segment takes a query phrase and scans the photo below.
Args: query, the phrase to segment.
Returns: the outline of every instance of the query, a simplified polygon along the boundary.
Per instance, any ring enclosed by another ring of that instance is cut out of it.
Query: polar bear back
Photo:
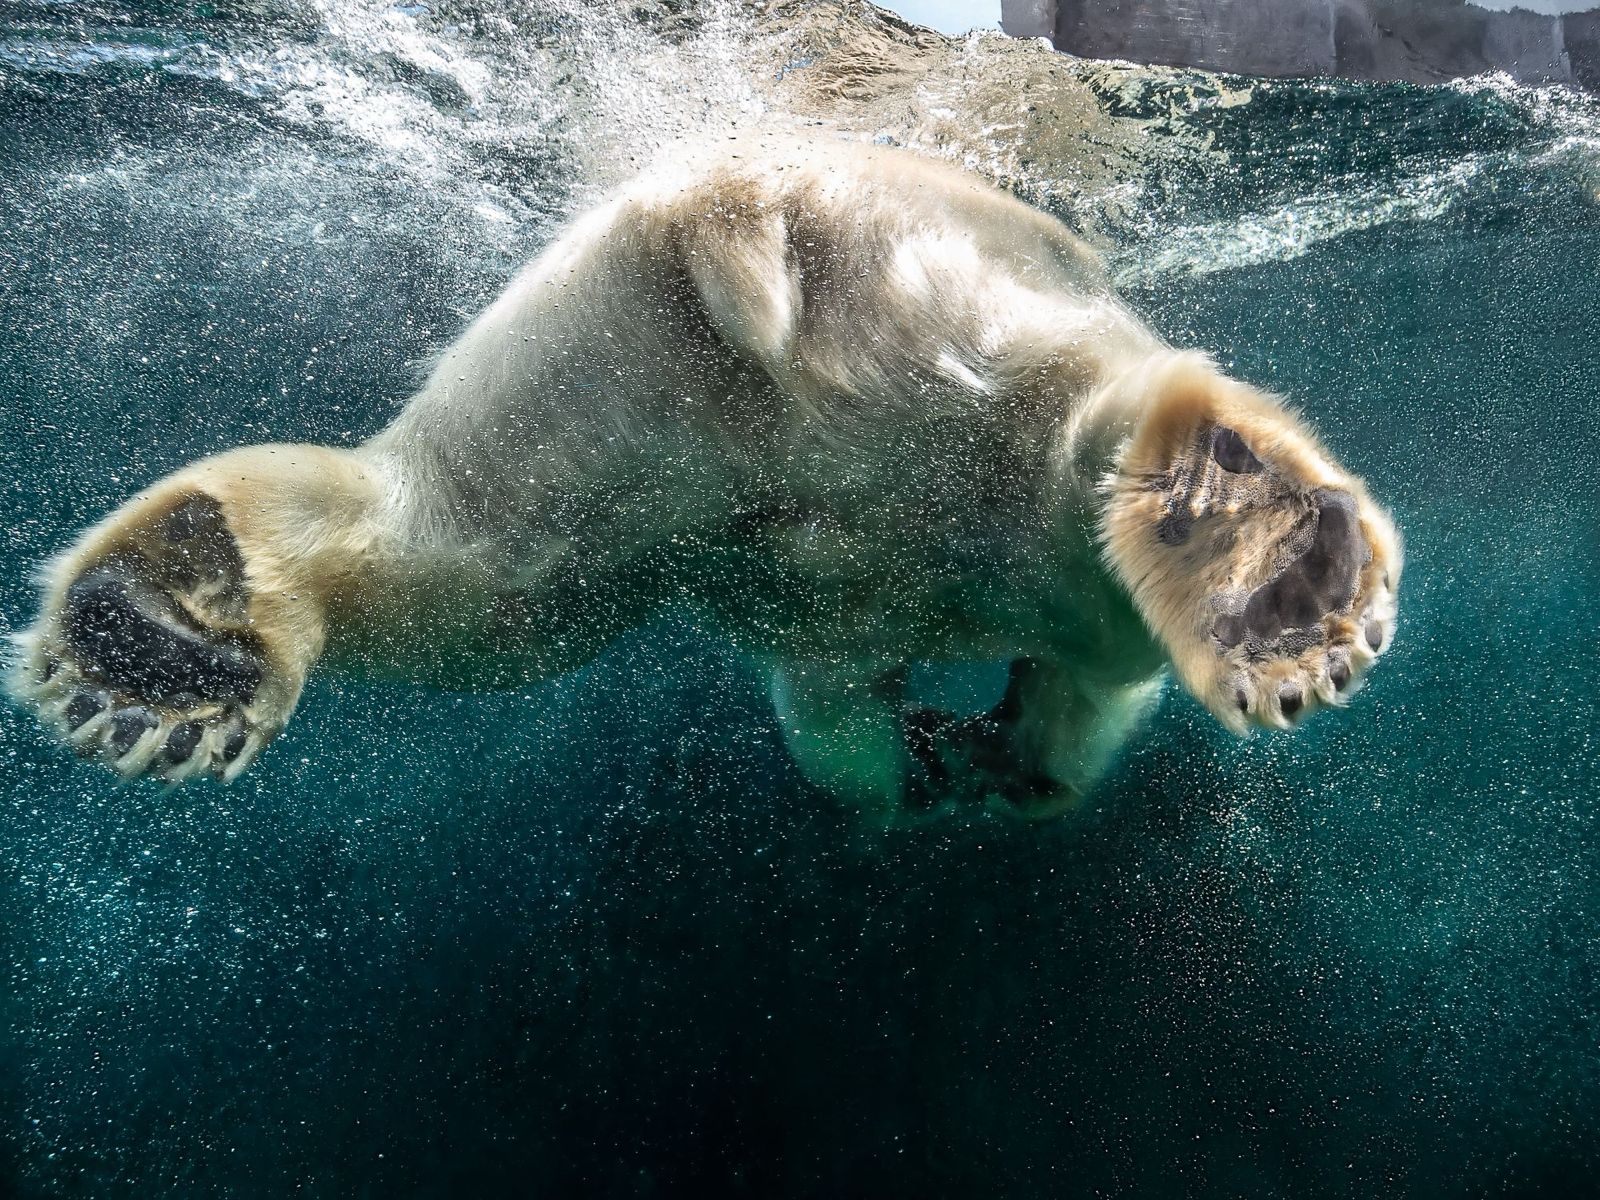
[[[442,356],[422,391],[367,452],[426,459],[438,487],[408,498],[412,522],[444,525],[481,512],[485,529],[525,528],[526,537],[577,536],[599,520],[612,538],[649,541],[677,513],[736,509],[745,493],[778,490],[865,504],[884,486],[947,492],[964,471],[992,471],[994,453],[1037,447],[1095,383],[1148,355],[1158,343],[1112,294],[1093,255],[1057,221],[953,169],[906,152],[864,146],[764,140],[686,152],[571,225]]]

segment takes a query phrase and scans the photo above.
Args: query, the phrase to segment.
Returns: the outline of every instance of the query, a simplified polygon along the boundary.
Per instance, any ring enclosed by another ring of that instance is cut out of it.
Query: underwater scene
[[[136,490],[203,454],[265,440],[353,445],[389,423],[431,360],[568,221],[679,140],[777,128],[906,147],[961,165],[1062,218],[1104,256],[1127,303],[1174,345],[1207,349],[1230,374],[1286,396],[1394,514],[1407,548],[1394,648],[1349,705],[1292,732],[1235,737],[1175,684],[1080,808],[1044,822],[971,812],[870,834],[791,765],[761,674],[685,605],[618,640],[593,664],[538,686],[481,694],[315,673],[286,732],[231,785],[130,783],[75,757],[16,704],[0,710],[0,1196],[1566,1196],[1596,1194],[1600,1132],[1600,100],[1491,75],[1437,86],[1245,78],[1077,59],[993,33],[946,39],[855,0],[400,0],[0,0],[0,635],[34,621],[40,564]]]

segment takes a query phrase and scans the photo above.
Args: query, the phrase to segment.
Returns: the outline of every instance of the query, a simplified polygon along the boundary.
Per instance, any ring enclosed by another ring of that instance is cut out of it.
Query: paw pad
[[[79,754],[105,762],[126,777],[149,775],[175,781],[205,774],[228,780],[245,768],[282,723],[265,719],[260,696],[270,673],[265,651],[249,627],[243,562],[216,503],[203,495],[185,497],[159,521],[134,528],[117,546],[99,553],[56,594],[55,606],[22,641],[24,661],[10,683]]]

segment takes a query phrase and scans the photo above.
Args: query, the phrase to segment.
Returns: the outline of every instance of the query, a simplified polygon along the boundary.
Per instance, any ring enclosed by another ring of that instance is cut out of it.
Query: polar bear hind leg
[[[1126,685],[1096,686],[1060,664],[1031,657],[1012,661],[1004,696],[988,711],[963,716],[909,702],[903,669],[874,672],[856,665],[792,663],[772,672],[772,699],[789,753],[807,779],[821,790],[855,808],[866,822],[888,826],[912,824],[958,811],[985,810],[1033,820],[1073,810],[1110,767],[1120,747],[1157,702],[1161,676]]]
[[[877,672],[853,663],[793,662],[772,670],[770,693],[787,748],[803,776],[834,799],[860,812],[866,820],[893,824],[898,817],[913,764],[907,748],[899,708],[899,679],[897,673]]]
[[[977,716],[956,719],[935,710],[920,709],[907,714],[908,740],[923,769],[919,787],[913,789],[909,801],[919,807],[981,804],[988,809],[1035,820],[1073,810],[1109,770],[1117,753],[1140,722],[1153,710],[1162,684],[1159,675],[1131,684],[1095,684],[1062,664],[1039,658],[1019,658],[1011,663],[1006,693],[993,709]]]

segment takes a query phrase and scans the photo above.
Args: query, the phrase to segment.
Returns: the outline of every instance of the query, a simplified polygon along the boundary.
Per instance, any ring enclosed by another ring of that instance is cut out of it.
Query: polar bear
[[[279,444],[221,452],[155,483],[87,532],[45,569],[41,616],[19,640],[10,686],[73,746],[128,776],[235,778],[284,727],[319,660],[470,688],[509,687],[575,669],[665,603],[693,603],[767,671],[782,733],[800,771],[823,790],[885,821],[963,799],[1034,816],[1059,811],[1085,794],[1150,705],[1167,667],[1229,729],[1291,726],[1316,707],[1341,704],[1393,635],[1402,547],[1392,520],[1277,399],[1222,374],[1204,354],[1171,349],[1117,299],[1094,256],[1056,220],[954,168],[898,149],[753,137],[678,158],[575,221],[439,356],[428,380],[389,427],[355,449]],[[907,683],[909,663],[1010,663],[1004,695],[972,715],[919,706]]]

